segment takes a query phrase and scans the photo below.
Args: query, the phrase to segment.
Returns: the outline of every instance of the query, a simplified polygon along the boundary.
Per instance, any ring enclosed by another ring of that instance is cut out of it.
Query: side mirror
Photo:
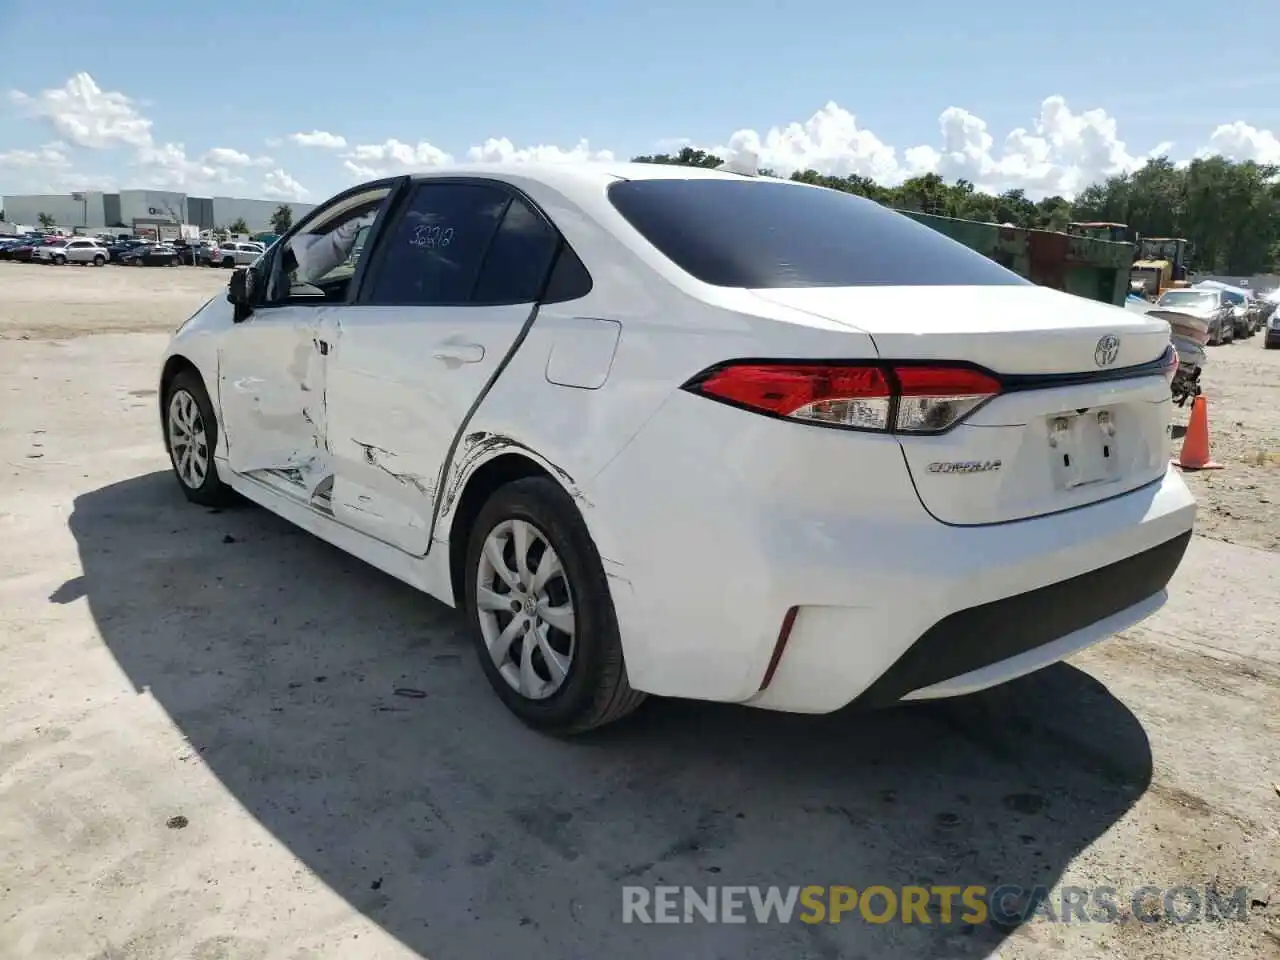
[[[227,299],[235,308],[233,316],[233,322],[241,324],[252,312],[254,304],[254,277],[252,271],[246,267],[238,267],[233,272],[228,285]]]

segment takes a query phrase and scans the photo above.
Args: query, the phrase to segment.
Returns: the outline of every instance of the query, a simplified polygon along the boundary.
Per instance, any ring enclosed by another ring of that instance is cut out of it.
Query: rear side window
[[[472,184],[450,183],[426,183],[418,185],[384,241],[379,242],[363,302],[382,305],[454,305],[468,303],[487,249],[511,200],[508,194],[500,189]]]
[[[512,198],[501,224],[489,245],[472,297],[472,302],[476,304],[531,303],[536,300],[556,254],[558,239],[556,232],[521,199]]]
[[[885,285],[921,286],[1024,285],[1030,283],[983,255],[926,226],[864,198],[834,190],[775,181],[693,178],[619,181],[607,190],[614,207],[662,254],[698,280],[716,286],[742,288],[783,288]]]

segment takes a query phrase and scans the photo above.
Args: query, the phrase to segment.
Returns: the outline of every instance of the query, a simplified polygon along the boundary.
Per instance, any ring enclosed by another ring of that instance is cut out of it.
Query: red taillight
[[[809,362],[764,363],[744,362],[718,366],[691,380],[685,387],[692,392],[758,412],[812,423],[853,429],[921,434],[938,433],[950,429],[1000,392],[1000,383],[991,375],[972,367],[949,364],[840,364]]]

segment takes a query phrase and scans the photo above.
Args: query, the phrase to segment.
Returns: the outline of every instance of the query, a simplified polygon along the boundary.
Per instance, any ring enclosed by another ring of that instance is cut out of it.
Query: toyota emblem
[[[1098,367],[1105,367],[1114,363],[1118,356],[1120,343],[1119,338],[1113,335],[1106,335],[1099,340],[1095,349],[1095,362]]]

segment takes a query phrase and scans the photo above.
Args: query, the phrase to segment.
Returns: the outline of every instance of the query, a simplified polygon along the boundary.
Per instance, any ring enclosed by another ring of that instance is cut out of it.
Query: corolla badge
[[[991,472],[1000,470],[1002,466],[1002,461],[997,459],[984,461],[968,461],[934,462],[927,465],[928,472],[938,474],[967,474]]]
[[[1098,340],[1095,350],[1095,364],[1099,367],[1105,367],[1114,363],[1118,356],[1120,341],[1118,337],[1113,335],[1106,335]]]

